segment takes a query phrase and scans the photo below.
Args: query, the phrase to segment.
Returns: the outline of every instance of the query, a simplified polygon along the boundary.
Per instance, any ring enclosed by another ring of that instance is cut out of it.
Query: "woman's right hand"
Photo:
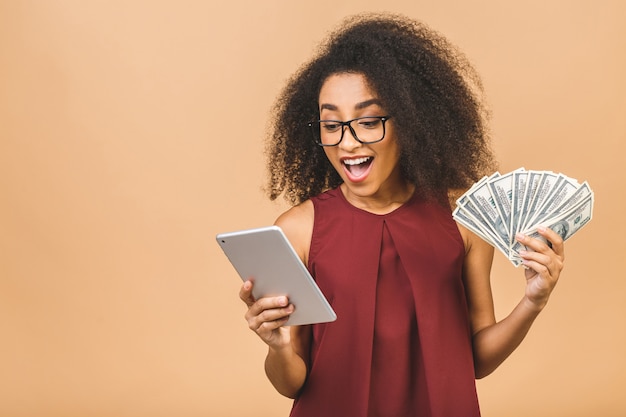
[[[252,294],[253,283],[249,280],[244,282],[240,290],[239,295],[242,301],[247,305],[248,309],[245,315],[246,320],[250,329],[256,333],[268,346],[278,350],[290,345],[291,341],[290,331],[289,327],[283,326],[287,321],[294,310],[294,305],[289,303],[287,296],[266,297],[255,300]]]

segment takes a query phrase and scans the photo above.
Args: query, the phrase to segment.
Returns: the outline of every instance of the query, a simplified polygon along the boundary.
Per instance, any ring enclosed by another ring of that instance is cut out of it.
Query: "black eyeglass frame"
[[[341,137],[335,144],[325,144],[321,142],[321,132],[318,132],[317,135],[313,132],[313,138],[316,144],[323,147],[330,147],[339,145],[343,139],[345,132],[345,127],[348,127],[351,133],[356,140],[362,144],[372,144],[380,142],[385,138],[386,132],[385,122],[389,120],[392,116],[365,116],[346,121],[332,120],[327,119],[314,121],[306,124],[314,132],[314,124],[317,124],[318,128],[320,123],[325,122],[334,122],[340,125],[341,131]],[[380,139],[373,141],[364,141],[359,139],[355,131],[351,125],[352,122],[364,119],[381,119],[383,130],[383,134]]]

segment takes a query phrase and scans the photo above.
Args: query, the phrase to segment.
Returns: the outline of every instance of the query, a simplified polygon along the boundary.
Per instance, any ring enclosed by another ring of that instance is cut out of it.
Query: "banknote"
[[[520,232],[523,225],[529,212],[530,203],[535,195],[543,176],[548,173],[533,170],[524,174],[524,171],[516,173],[515,176],[521,178],[514,184],[520,187],[520,190],[513,194],[518,196],[519,200],[515,202],[516,208],[515,216],[511,222],[511,236],[514,237],[516,233]],[[523,183],[518,182],[523,180]]]
[[[563,174],[550,171],[527,170],[521,168],[504,174],[496,172],[479,180],[458,199],[452,216],[455,220],[502,252],[516,267],[522,263],[519,251],[529,249],[515,240],[515,235],[520,232],[541,240],[546,241],[537,231],[541,226],[550,228],[560,234],[563,240],[567,240],[591,220],[593,214],[594,194],[586,180],[581,184],[576,180]]]
[[[547,227],[559,234],[564,241],[571,237],[575,233],[584,226],[592,219],[593,205],[594,201],[593,194],[589,194],[585,199],[581,201],[570,210],[560,216],[543,221],[532,229],[525,232],[530,237],[539,239],[545,242],[547,241],[537,231],[537,227],[542,226]],[[526,249],[521,243],[517,242],[512,246],[511,250],[515,252]]]
[[[536,189],[529,197],[529,205],[525,213],[523,222],[519,224],[519,230],[522,231],[529,228],[529,224],[534,215],[547,199],[550,193],[563,178],[561,175],[551,172],[544,172],[541,177]]]
[[[488,187],[491,192],[496,203],[496,207],[502,219],[502,223],[506,226],[505,234],[509,235],[510,232],[509,227],[511,223],[511,216],[513,200],[514,179],[514,175],[519,172],[524,172],[523,168],[497,177],[487,183]]]
[[[514,173],[512,182],[513,184],[510,219],[509,226],[509,237],[514,236],[523,211],[523,206],[528,186],[529,173],[524,170],[519,170]]]

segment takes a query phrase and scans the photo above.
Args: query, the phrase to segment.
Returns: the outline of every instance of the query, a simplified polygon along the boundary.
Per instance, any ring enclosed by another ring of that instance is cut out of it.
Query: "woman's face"
[[[393,130],[393,118],[385,124],[385,136],[382,141],[370,144],[363,144],[356,140],[349,129],[345,127],[343,138],[338,145],[324,147],[326,156],[344,181],[344,195],[359,199],[380,198],[391,198],[397,192],[406,191],[406,183],[402,180],[398,163],[400,150]],[[356,73],[340,73],[329,76],[321,87],[319,99],[320,120],[333,120],[346,121],[360,117],[375,116],[389,116],[383,108],[375,93],[370,88],[364,75]]]

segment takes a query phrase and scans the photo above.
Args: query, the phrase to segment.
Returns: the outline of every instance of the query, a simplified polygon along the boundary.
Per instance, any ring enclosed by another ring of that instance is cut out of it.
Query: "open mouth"
[[[373,157],[359,157],[361,158],[347,159],[342,161],[346,169],[353,177],[358,178],[364,175],[368,170],[373,160]]]

